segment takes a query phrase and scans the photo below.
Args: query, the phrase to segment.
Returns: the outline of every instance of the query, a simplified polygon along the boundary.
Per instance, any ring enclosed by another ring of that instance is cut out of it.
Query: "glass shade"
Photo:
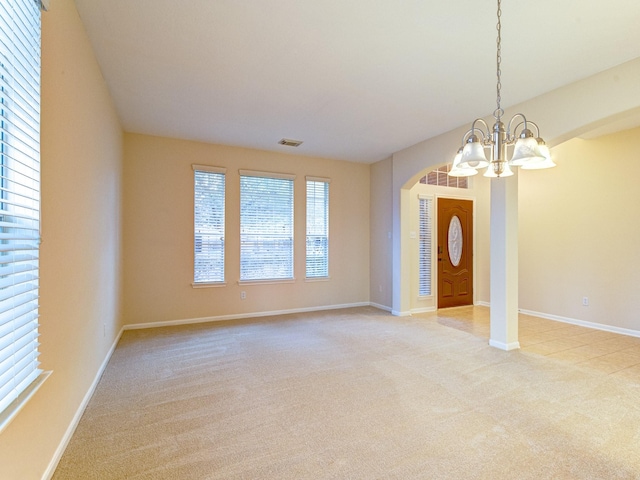
[[[495,168],[499,162],[492,162],[488,167],[484,175],[482,176],[489,178],[498,178]],[[503,171],[501,172],[500,177],[506,177],[511,176],[515,173],[510,169],[509,163],[505,161],[506,162],[502,162],[503,167]]]
[[[483,168],[489,165],[482,143],[476,140],[467,143],[464,147],[462,153],[462,157],[460,161],[460,166],[467,166],[475,169],[479,168]]]
[[[460,161],[462,157],[462,147],[455,156],[451,170],[448,173],[449,176],[458,177],[466,177],[475,175],[479,172],[474,168],[466,164],[460,165]]]
[[[555,167],[556,165],[551,158],[550,149],[543,143],[539,144],[538,148],[544,159],[540,161],[527,162],[520,167],[525,170],[543,169]]]
[[[459,267],[464,246],[463,243],[463,232],[460,220],[458,216],[454,215],[451,219],[448,230],[447,240],[449,257],[451,264],[455,267]]]
[[[544,160],[544,158],[539,149],[538,141],[532,136],[530,137],[521,137],[516,141],[512,158],[508,163],[512,166],[522,166],[530,162],[540,162]]]

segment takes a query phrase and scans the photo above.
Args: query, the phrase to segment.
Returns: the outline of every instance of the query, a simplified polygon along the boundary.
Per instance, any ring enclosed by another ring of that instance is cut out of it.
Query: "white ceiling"
[[[495,108],[496,70],[496,0],[212,0],[75,0],[125,131],[363,162],[376,162],[404,148],[492,113]],[[503,0],[502,31],[503,42],[502,91],[504,108],[640,56],[640,0]],[[305,141],[297,150],[276,144],[282,138]]]

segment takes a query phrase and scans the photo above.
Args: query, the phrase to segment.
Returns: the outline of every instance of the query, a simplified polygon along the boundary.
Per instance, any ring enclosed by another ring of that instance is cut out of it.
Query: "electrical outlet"
[[[246,293],[245,291],[241,291],[240,296],[242,300],[246,299]]]
[[[583,297],[582,301],[582,305],[585,306],[589,306],[589,301],[588,297],[584,296],[586,297]]]

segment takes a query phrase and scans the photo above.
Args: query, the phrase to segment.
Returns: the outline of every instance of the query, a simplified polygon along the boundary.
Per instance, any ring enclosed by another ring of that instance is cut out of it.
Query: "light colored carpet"
[[[398,318],[370,307],[242,321],[125,332],[57,469],[54,479],[525,479],[640,479],[640,384],[521,351],[505,352],[489,347],[486,340],[440,324],[437,316]]]

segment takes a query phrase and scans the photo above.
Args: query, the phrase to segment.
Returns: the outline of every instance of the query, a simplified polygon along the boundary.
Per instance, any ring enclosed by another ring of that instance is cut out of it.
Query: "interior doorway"
[[[443,308],[473,304],[473,200],[468,200],[445,198],[437,198],[437,225],[438,291],[437,308]]]

